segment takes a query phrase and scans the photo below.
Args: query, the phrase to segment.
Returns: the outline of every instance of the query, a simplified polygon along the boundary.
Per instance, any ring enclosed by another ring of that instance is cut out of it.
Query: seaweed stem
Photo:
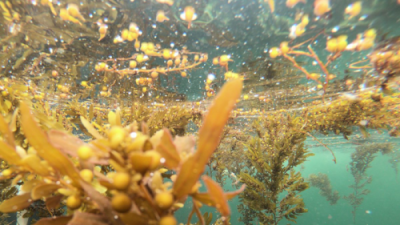
[[[313,41],[320,35],[325,32],[323,29],[322,31],[318,33],[318,34],[313,37],[302,42],[298,44],[293,46],[291,49],[295,49],[302,46],[303,45],[308,42],[312,42]]]
[[[329,151],[330,151],[333,157],[333,160],[335,164],[337,163],[336,158],[332,150],[325,144],[320,141],[314,136],[310,133],[305,131],[301,131],[301,130],[299,131],[308,135],[314,139],[314,140],[318,142]]]
[[[323,86],[324,93],[323,96],[323,101],[325,100],[324,96],[325,98],[326,89],[328,86],[329,80],[328,75],[329,77],[329,72],[326,67],[319,58],[317,54],[314,51],[310,45],[309,44],[308,48],[311,53],[313,57],[317,62],[322,70],[325,74],[325,84]]]
[[[359,66],[355,66],[361,63],[363,63],[369,61],[369,59],[364,59],[366,60],[361,60],[350,64],[349,67],[351,69],[369,69],[373,68],[369,65]]]
[[[205,225],[205,222],[203,217],[196,203],[198,202],[193,199],[193,208],[195,211],[199,219],[201,225]]]
[[[155,214],[156,218],[160,215],[160,212],[156,206],[155,206],[153,201],[150,195],[147,190],[144,186],[142,182],[139,186],[140,186],[140,188],[144,194],[144,195],[146,199],[151,205],[155,210]]]
[[[309,53],[302,51],[291,51],[288,53],[296,55],[302,55],[307,56],[312,58],[313,56]]]
[[[192,224],[190,222],[194,212],[195,212],[195,208],[193,208],[188,217],[187,224],[188,225]]]
[[[310,45],[309,44],[308,48],[311,53],[311,54],[313,57],[317,62],[325,74],[326,76],[326,83],[327,85],[329,80],[328,78],[329,72],[326,67],[322,62],[318,56],[314,51]]]
[[[293,63],[295,67],[301,71],[306,74],[306,75],[307,80],[310,76],[309,72],[305,69],[299,65],[298,64],[292,57],[286,54],[283,54],[283,56]]]

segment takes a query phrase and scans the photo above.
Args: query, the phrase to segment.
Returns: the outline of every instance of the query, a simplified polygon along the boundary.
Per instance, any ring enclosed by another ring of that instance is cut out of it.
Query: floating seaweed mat
[[[190,156],[182,163],[173,186],[173,194],[179,199],[191,193],[193,187],[197,182],[204,171],[206,164],[218,145],[224,127],[229,118],[230,113],[235,105],[237,100],[240,96],[243,84],[241,80],[237,79],[226,83],[223,87],[211,106],[202,126],[199,132],[198,145],[197,152]]]
[[[30,111],[29,107],[26,103],[22,102],[20,103],[21,117],[21,125],[24,132],[30,144],[36,151],[39,156],[50,164],[50,166],[59,171],[62,175],[66,175],[73,181],[74,185],[79,186],[80,176],[77,170],[72,163],[68,157],[64,155],[61,151],[56,148],[49,142],[48,138],[44,132],[35,121]]]

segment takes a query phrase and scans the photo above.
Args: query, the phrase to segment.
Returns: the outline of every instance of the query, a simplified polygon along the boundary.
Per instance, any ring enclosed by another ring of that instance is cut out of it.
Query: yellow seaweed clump
[[[193,198],[193,210],[188,219],[195,213],[200,218],[199,208],[204,204],[214,207],[226,218],[230,216],[230,210],[227,201],[240,193],[244,187],[235,192],[224,193],[221,187],[209,177],[202,175],[211,156],[217,147],[225,125],[236,102],[240,95],[243,84],[241,80],[231,80],[223,87],[210,108],[200,129],[197,150],[195,151],[195,143],[190,136],[173,138],[168,129],[161,130],[153,135],[149,135],[150,128],[143,123],[139,130],[136,122],[128,123],[119,112],[108,112],[108,125],[100,126],[81,116],[82,125],[93,138],[86,143],[78,138],[60,130],[52,130],[45,132],[36,121],[31,113],[30,104],[20,101],[21,125],[30,147],[27,151],[21,150],[14,140],[9,127],[0,115],[0,132],[3,138],[0,142],[0,156],[9,166],[2,174],[2,179],[12,179],[13,184],[21,181],[24,192],[4,201],[0,205],[0,212],[5,213],[15,212],[27,209],[34,201],[43,201],[47,205],[53,205],[55,209],[60,208],[63,203],[70,209],[67,216],[51,218],[41,218],[42,223],[58,219],[75,223],[84,223],[93,219],[100,224],[124,225],[134,221],[138,224],[177,224],[173,213],[182,206],[189,195]],[[175,171],[176,175],[168,181],[164,181],[160,172]],[[204,193],[199,193],[199,180],[201,176],[208,190]]]

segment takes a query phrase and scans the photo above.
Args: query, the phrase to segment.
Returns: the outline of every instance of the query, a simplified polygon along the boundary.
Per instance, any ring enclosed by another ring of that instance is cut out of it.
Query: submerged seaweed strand
[[[318,173],[317,175],[315,174],[311,174],[308,179],[310,183],[311,186],[315,186],[316,188],[320,189],[320,194],[328,200],[331,205],[333,205],[337,203],[337,202],[340,198],[338,191],[332,191],[332,187],[329,178],[326,174]]]
[[[367,176],[366,171],[370,166],[370,164],[374,159],[379,151],[382,155],[392,153],[393,151],[393,145],[390,143],[375,143],[357,147],[355,152],[351,156],[352,160],[350,163],[350,170],[352,175],[354,179],[354,185],[349,186],[353,189],[353,193],[348,196],[344,197],[350,204],[353,208],[352,212],[353,216],[353,224],[356,224],[356,213],[358,208],[362,203],[364,199],[363,196],[370,194],[370,190],[363,188],[368,184],[372,182],[372,178]]]

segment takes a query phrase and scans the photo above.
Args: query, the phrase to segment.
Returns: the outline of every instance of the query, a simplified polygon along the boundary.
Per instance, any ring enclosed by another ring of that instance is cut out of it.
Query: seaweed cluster
[[[241,220],[247,224],[257,218],[260,223],[265,224],[272,224],[276,225],[284,218],[295,223],[296,218],[303,213],[307,212],[303,200],[299,194],[308,188],[308,184],[302,176],[300,172],[295,172],[295,167],[303,163],[309,157],[313,155],[304,148],[304,142],[306,138],[306,134],[296,131],[301,129],[303,124],[299,118],[286,115],[281,115],[280,117],[268,116],[255,121],[253,127],[257,135],[247,142],[245,155],[249,162],[246,168],[240,173],[239,178],[248,188],[240,195],[240,199],[243,204],[239,206],[239,210],[242,214]]]
[[[143,123],[139,130],[137,123],[122,125],[124,120],[119,113],[108,113],[109,129],[104,131],[104,135],[82,116],[82,124],[94,138],[87,143],[63,131],[56,130],[44,131],[35,120],[31,113],[30,105],[22,101],[19,106],[21,127],[29,145],[26,151],[14,141],[14,134],[3,117],[0,117],[0,131],[2,135],[0,157],[8,163],[9,168],[2,170],[2,179],[11,179],[13,186],[20,182],[22,192],[0,203],[0,211],[4,213],[17,212],[32,206],[37,209],[41,200],[49,212],[60,209],[61,203],[68,207],[68,214],[54,213],[52,218],[41,218],[41,223],[56,223],[81,224],[89,222],[93,224],[154,224],[169,225],[177,223],[173,213],[182,206],[189,195],[194,199],[193,210],[189,216],[189,220],[195,213],[203,223],[204,219],[199,210],[201,203],[216,207],[223,217],[226,225],[230,212],[227,201],[241,192],[244,188],[232,193],[224,193],[221,187],[208,176],[201,177],[209,192],[203,193],[198,192],[200,178],[210,157],[219,143],[220,136],[231,110],[240,94],[242,83],[239,79],[226,84],[210,109],[199,132],[197,151],[193,151],[195,144],[191,137],[172,137],[167,128],[150,136],[148,127]],[[170,177],[169,181],[163,181],[163,174],[169,171],[175,171]]]
[[[317,175],[313,174],[309,176],[308,180],[310,183],[310,185],[320,189],[320,194],[324,197],[325,197],[328,202],[332,205],[336,204],[339,199],[340,199],[339,192],[337,191],[333,191],[330,182],[329,178],[326,174],[318,173]]]

